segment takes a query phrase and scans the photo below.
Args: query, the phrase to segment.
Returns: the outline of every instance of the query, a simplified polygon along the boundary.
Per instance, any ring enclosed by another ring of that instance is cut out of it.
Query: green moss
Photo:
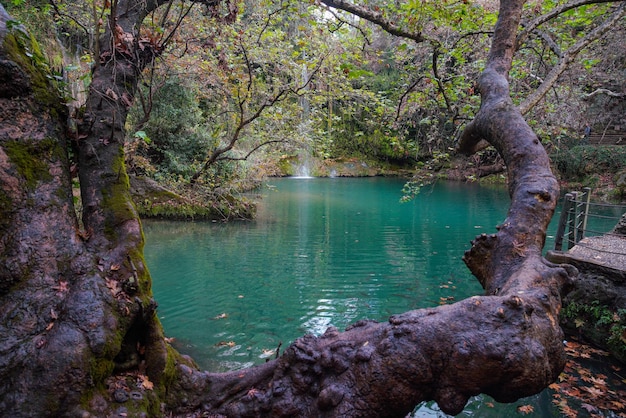
[[[3,46],[10,59],[16,63],[29,75],[32,90],[38,103],[48,108],[51,114],[55,117],[61,116],[66,112],[61,93],[61,87],[56,83],[46,59],[42,53],[37,41],[32,37],[18,30],[13,30],[5,36]]]
[[[479,184],[485,185],[494,184],[499,184],[503,185],[507,183],[507,177],[503,174],[493,174],[488,176],[482,177],[479,180]]]
[[[17,168],[18,172],[24,179],[28,189],[33,190],[37,185],[37,181],[49,181],[53,178],[49,171],[49,167],[47,163],[53,156],[58,144],[53,139],[46,139],[46,140],[26,142],[9,141],[4,144],[4,149],[11,161]]]
[[[279,170],[281,175],[286,176],[291,176],[295,175],[295,167],[298,161],[298,156],[282,155],[278,161],[277,166]]]
[[[167,345],[167,359],[166,364],[163,375],[163,384],[166,389],[168,387],[176,380],[178,371],[177,367],[178,361],[177,361],[181,356],[178,352],[171,347],[172,346]]]
[[[130,194],[130,185],[129,180],[124,163],[124,156],[122,147],[119,147],[119,153],[112,163],[112,169],[117,177],[117,182],[113,183],[103,191],[103,205],[105,209],[106,222],[105,227],[105,232],[108,238],[114,241],[116,237],[117,227],[126,221],[139,218]]]
[[[105,379],[113,373],[115,365],[114,361],[111,359],[99,357],[92,357],[90,360],[90,375],[97,387],[103,385]]]
[[[600,304],[598,301],[594,301],[590,304],[584,304],[575,302],[571,302],[564,307],[561,313],[563,318],[572,322],[576,328],[580,328],[584,335],[586,331],[600,337],[592,338],[595,343],[609,350],[614,356],[622,361],[626,360],[626,309],[612,309],[608,306]],[[597,338],[601,338],[601,341],[596,341]]]

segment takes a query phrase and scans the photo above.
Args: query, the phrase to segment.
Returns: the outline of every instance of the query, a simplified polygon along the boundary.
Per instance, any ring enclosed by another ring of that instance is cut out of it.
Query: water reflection
[[[507,199],[505,191],[443,184],[426,191],[413,202],[400,205],[402,179],[341,179],[277,180],[266,190],[255,222],[227,224],[159,222],[146,222],[146,257],[154,277],[154,291],[160,305],[159,314],[168,334],[185,341],[186,349],[195,352],[202,367],[221,369],[246,368],[252,360],[258,362],[263,352],[282,343],[286,345],[304,333],[322,334],[330,324],[341,329],[359,319],[385,320],[391,314],[459,299],[482,291],[460,260],[472,237],[482,231],[474,227],[480,223],[492,228],[504,218]]]
[[[377,178],[371,179],[338,179],[272,180],[272,187],[264,189],[256,221],[226,224],[169,222],[145,222],[146,244],[145,255],[154,280],[154,292],[159,305],[158,314],[169,337],[176,337],[175,348],[193,357],[202,368],[213,371],[237,370],[261,363],[274,355],[280,343],[283,349],[296,338],[306,333],[320,335],[331,325],[341,329],[360,319],[386,320],[390,315],[414,309],[448,303],[483,292],[460,259],[472,239],[480,233],[494,233],[496,225],[504,220],[509,201],[505,189],[463,184],[440,183],[424,190],[413,203],[399,204],[403,180]],[[463,412],[462,416],[517,416],[516,404],[490,407],[488,398],[476,397]],[[433,403],[420,405],[415,416],[445,416]],[[550,402],[538,396],[526,402],[536,402],[537,416],[550,416]]]

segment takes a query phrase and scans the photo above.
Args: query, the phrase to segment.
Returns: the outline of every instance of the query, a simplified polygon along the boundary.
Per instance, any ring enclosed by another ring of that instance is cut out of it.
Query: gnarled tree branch
[[[492,143],[504,157],[509,171],[511,204],[508,216],[497,234],[479,236],[464,257],[465,262],[486,290],[486,296],[470,298],[452,305],[410,312],[392,317],[385,323],[362,321],[342,332],[330,327],[322,337],[306,336],[295,341],[280,358],[250,369],[223,374],[199,372],[184,366],[179,367],[180,379],[172,393],[186,393],[188,406],[177,410],[181,414],[202,406],[213,413],[229,416],[405,416],[419,401],[435,399],[444,412],[454,414],[462,410],[469,397],[483,392],[504,403],[540,391],[557,377],[564,364],[562,334],[557,317],[561,306],[560,291],[575,273],[574,269],[552,265],[541,257],[546,231],[558,199],[558,184],[551,172],[547,155],[537,138],[510,99],[507,78],[515,48],[515,38],[524,0],[503,0],[487,67],[479,81],[482,103],[480,111],[461,137],[460,150],[471,150],[482,137]]]
[[[393,35],[413,40],[419,44],[428,39],[420,32],[413,32],[405,29],[384,17],[383,12],[372,10],[366,7],[354,4],[344,0],[318,0],[327,6],[345,11],[376,24],[389,33]]]

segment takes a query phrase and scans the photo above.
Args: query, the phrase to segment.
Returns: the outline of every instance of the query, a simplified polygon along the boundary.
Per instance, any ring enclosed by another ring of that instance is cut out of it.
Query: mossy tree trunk
[[[0,21],[0,228],[0,412],[14,416],[103,416],[124,411],[130,415],[161,414],[163,402],[172,413],[239,416],[403,416],[421,401],[435,399],[446,413],[459,413],[470,396],[483,392],[505,402],[540,391],[556,378],[564,365],[561,330],[558,325],[561,287],[570,280],[574,270],[552,265],[540,257],[546,229],[556,205],[558,186],[539,141],[510,100],[507,80],[524,0],[504,0],[501,7],[489,61],[479,84],[483,100],[481,110],[462,138],[459,149],[470,152],[479,140],[489,140],[503,156],[509,169],[511,208],[497,234],[477,237],[464,259],[487,293],[451,305],[403,313],[383,323],[361,321],[344,332],[331,328],[321,337],[305,336],[293,343],[279,359],[242,371],[219,374],[199,371],[165,344],[151,297],[150,278],[143,260],[142,228],[130,198],[128,181],[123,162],[124,121],[141,71],[159,51],[140,47],[136,30],[148,10],[120,1],[100,45],[100,62],[93,74],[85,115],[79,129],[79,176],[84,209],[81,225],[75,217],[61,108],[54,104],[54,94],[43,81],[40,71],[25,54],[28,38],[6,28],[6,13]],[[159,4],[143,3],[149,10]]]

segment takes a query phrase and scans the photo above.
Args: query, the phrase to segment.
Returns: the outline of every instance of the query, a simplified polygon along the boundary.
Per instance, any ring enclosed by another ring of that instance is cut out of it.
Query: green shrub
[[[622,146],[604,146],[580,145],[569,149],[563,149],[557,152],[552,155],[553,164],[560,174],[567,179],[581,181],[593,174],[607,174],[616,173],[626,165],[626,147]]]

